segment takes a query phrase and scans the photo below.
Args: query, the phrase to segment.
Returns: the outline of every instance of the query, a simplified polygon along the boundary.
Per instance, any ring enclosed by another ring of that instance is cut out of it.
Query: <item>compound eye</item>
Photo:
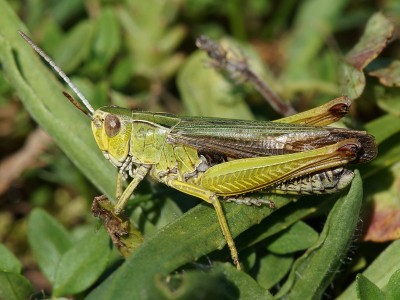
[[[104,125],[105,131],[107,136],[111,138],[112,137],[116,136],[120,130],[121,126],[121,125],[120,121],[118,117],[112,114],[108,114],[105,118]]]

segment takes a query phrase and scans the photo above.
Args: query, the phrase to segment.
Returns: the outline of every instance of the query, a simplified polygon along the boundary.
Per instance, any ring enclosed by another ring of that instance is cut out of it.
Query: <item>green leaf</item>
[[[259,268],[256,277],[257,281],[263,288],[270,289],[275,285],[288,273],[293,262],[293,257],[288,255],[276,255],[272,253],[266,255],[260,260],[259,264]]]
[[[376,182],[376,177],[378,172],[382,171],[387,173],[389,168],[400,160],[400,145],[398,142],[399,136],[400,138],[400,133],[397,133],[379,145],[378,152],[379,153],[377,158],[367,165],[361,165],[359,169],[363,172],[363,178],[364,178],[372,183]],[[370,186],[366,183],[366,190],[371,189],[372,185]],[[388,132],[391,128],[387,128]]]
[[[400,270],[400,260],[398,259],[400,251],[400,239],[391,243],[369,266],[362,274],[377,286],[378,288],[383,289],[388,283],[390,279],[394,274]],[[356,283],[353,283],[337,298],[343,300],[352,299],[356,299]]]
[[[240,293],[240,299],[273,299],[272,295],[266,290],[259,285],[247,274],[243,272],[237,270],[232,264],[228,263],[223,264],[218,262],[213,269],[213,272],[219,273],[223,273],[225,277],[229,280],[234,283],[235,286],[239,289]]]
[[[3,244],[0,244],[0,270],[5,272],[20,273],[22,268],[22,265],[20,261],[16,258],[14,254],[7,249]]]
[[[397,88],[386,88],[379,86],[378,86],[374,88],[375,98],[377,98],[377,103],[380,108],[384,111],[397,117],[399,117],[400,115],[400,94]],[[399,64],[400,66],[400,61]]]
[[[49,133],[60,147],[81,171],[104,193],[110,197],[114,196],[115,188],[116,169],[104,158],[94,141],[90,127],[90,121],[60,94],[63,88],[55,78],[54,74],[43,64],[31,48],[19,35],[17,30],[27,30],[4,0],[0,2],[0,9],[2,16],[0,20],[0,60],[3,70],[3,74],[13,87],[26,108],[39,125]],[[75,42],[75,46],[81,44]]]
[[[347,195],[342,195],[331,210],[323,230],[317,242],[313,247],[309,248],[307,252],[296,261],[287,280],[277,295],[277,297],[286,297],[294,299],[319,299],[323,294],[326,288],[330,283],[336,272],[341,265],[352,239],[357,224],[363,196],[362,183],[358,170],[355,175],[351,187]]]
[[[237,288],[222,275],[224,274],[213,272],[209,272],[189,271],[182,274],[170,276],[167,280],[164,276],[156,275],[153,283],[154,287],[151,291],[151,296],[147,299],[169,299],[173,300],[188,299],[234,299],[239,296],[239,292]]]
[[[154,282],[154,288],[152,291],[151,299],[220,299],[273,299],[272,295],[266,290],[262,288],[248,275],[242,272],[237,271],[231,264],[222,264],[218,263],[208,272],[200,271],[189,271],[179,275],[170,276],[167,281],[164,276],[156,275]]]
[[[221,249],[226,243],[221,233],[215,212],[209,205],[198,205],[153,235],[150,239],[146,240],[140,248],[130,256],[126,262],[110,277],[106,280],[88,296],[88,299],[127,299],[148,298],[152,289],[149,283],[154,279],[154,274],[159,273],[164,275],[168,274],[180,266],[193,261],[205,254],[216,249]],[[277,207],[274,211],[267,207],[249,207],[233,204],[225,204],[224,208],[231,231],[234,237],[248,228],[259,222],[291,201],[290,198],[272,197]]]
[[[36,208],[31,213],[28,220],[28,238],[30,246],[37,261],[42,271],[49,281],[53,283],[55,282],[55,276],[58,264],[62,256],[72,245],[72,241],[68,233],[60,223],[46,212],[40,208]]]
[[[285,69],[283,78],[286,82],[294,80],[303,80],[310,75],[304,72],[311,67],[319,57],[321,48],[324,44],[329,35],[331,35],[333,27],[340,17],[344,8],[348,1],[346,0],[333,1],[327,0],[306,0],[302,5],[295,18],[294,29],[289,41],[289,48],[287,52],[288,61]]]
[[[365,87],[366,79],[364,73],[353,66],[347,63],[342,63],[340,72],[341,74],[340,78],[341,82],[340,84],[342,91],[343,89],[343,94],[347,95],[351,99],[357,99],[362,93]]]
[[[19,274],[7,272],[0,271],[0,299],[13,300],[25,300],[30,298],[34,291],[31,284],[26,278]]]
[[[118,20],[115,14],[113,9],[109,8],[104,8],[99,16],[97,21],[96,34],[93,45],[95,57],[97,59],[100,66],[107,67],[107,66],[116,54],[120,47],[121,40],[120,31]]]
[[[118,88],[120,88],[127,84],[131,81],[131,77],[133,73],[133,63],[131,58],[129,57],[122,57],[116,64],[112,71],[110,80],[113,87]]]
[[[298,221],[287,229],[280,233],[275,237],[273,237],[272,242],[267,245],[267,249],[272,252],[276,254],[286,254],[298,251],[309,248],[312,245],[318,240],[318,233],[304,222]]]
[[[316,212],[319,208],[323,207],[328,203],[325,198],[323,202],[319,197],[311,198],[312,199],[305,197],[298,199],[292,196],[291,198],[293,202],[289,203],[288,205],[277,211],[259,224],[253,226],[250,234],[247,233],[239,236],[236,240],[237,240],[238,249],[251,246],[272,236],[288,228],[303,218]]]
[[[386,292],[386,300],[393,300],[400,299],[400,269],[399,269],[392,275],[389,281],[389,282],[384,289]]]
[[[76,294],[85,290],[95,282],[104,271],[107,265],[109,257],[111,251],[110,246],[110,239],[103,227],[99,232],[91,232],[70,248],[61,258],[58,264],[54,282],[53,295],[57,297],[63,295]]]
[[[374,284],[367,278],[361,274],[360,273],[357,277],[356,281],[357,287],[356,285],[357,293],[357,298],[361,300],[376,300],[385,299],[385,297],[382,291]]]
[[[400,118],[392,115],[385,115],[379,118],[378,118],[373,121],[369,122],[366,126],[366,130],[375,137],[377,143],[380,144],[387,139],[394,135],[398,133],[400,133]]]
[[[249,108],[243,100],[242,95],[238,92],[237,88],[215,69],[209,67],[205,67],[206,62],[210,60],[204,52],[197,51],[189,57],[178,74],[178,87],[188,113],[191,115],[232,118],[249,119],[253,118]]]
[[[183,60],[183,56],[179,55],[174,55],[171,53],[180,43],[186,32],[181,26],[174,27],[171,23],[175,17],[181,1],[173,1],[149,0],[145,2],[141,1],[127,1],[124,9],[117,10],[121,26],[125,32],[124,41],[131,54],[132,60],[132,67],[137,75],[143,76],[151,80],[158,78],[165,78],[175,72],[177,66],[181,64]],[[167,63],[172,58],[172,64]]]
[[[51,16],[55,18],[59,23],[65,24],[71,17],[82,13],[85,9],[85,4],[81,2],[83,1],[77,0],[71,0],[66,2],[62,1],[58,1],[51,4],[55,6],[54,7],[51,12]],[[46,4],[44,4],[45,6],[46,8]]]
[[[150,201],[147,203],[142,205],[143,208],[147,210],[146,206],[150,204],[151,208],[149,212],[145,213],[146,217],[150,220],[152,220],[152,222],[159,230],[165,226],[176,219],[178,217],[182,215],[182,211],[174,201],[169,198],[164,199],[166,200],[160,201],[153,201],[151,204]]]
[[[67,74],[73,70],[83,62],[90,51],[92,43],[93,28],[94,26],[92,22],[88,21],[82,21],[71,30],[65,38],[59,44],[56,51],[54,55],[54,60],[63,70]]]

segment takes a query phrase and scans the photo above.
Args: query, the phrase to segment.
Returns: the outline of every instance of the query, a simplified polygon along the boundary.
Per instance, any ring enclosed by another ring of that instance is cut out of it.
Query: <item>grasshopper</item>
[[[99,148],[107,159],[118,169],[116,199],[113,210],[116,215],[121,214],[127,202],[140,182],[148,176],[181,192],[200,198],[213,206],[216,212],[221,230],[229,248],[234,264],[240,269],[238,253],[221,205],[221,200],[231,201],[252,205],[269,204],[272,209],[274,204],[267,200],[260,200],[247,197],[248,192],[258,191],[291,194],[325,194],[334,193],[343,189],[352,181],[354,173],[345,166],[350,163],[364,163],[373,159],[377,153],[374,137],[365,132],[326,126],[345,116],[352,102],[346,97],[339,97],[322,106],[307,111],[274,121],[249,121],[217,118],[197,117],[182,117],[166,113],[138,112],[114,106],[107,106],[94,110],[88,101],[59,67],[35,44],[24,33],[20,32],[22,36],[53,68],[80,98],[86,109],[81,108],[72,97],[64,93],[74,104],[90,118],[94,138]],[[132,178],[126,189],[122,191],[122,182],[128,178]]]

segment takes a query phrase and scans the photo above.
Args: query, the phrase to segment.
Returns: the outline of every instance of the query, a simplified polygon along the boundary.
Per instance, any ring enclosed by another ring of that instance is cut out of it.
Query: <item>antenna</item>
[[[83,103],[85,107],[89,110],[90,114],[88,113],[89,117],[93,118],[92,117],[94,110],[87,99],[85,97],[79,90],[72,82],[69,78],[55,63],[46,53],[29,38],[26,34],[21,31],[17,31],[28,43],[43,59],[47,61],[47,62],[58,74],[68,85],[75,93]],[[76,106],[74,103],[73,104]]]
[[[79,103],[68,93],[64,91],[62,92],[65,97],[77,108],[87,116],[93,121],[93,115],[91,114],[87,111],[83,109]]]

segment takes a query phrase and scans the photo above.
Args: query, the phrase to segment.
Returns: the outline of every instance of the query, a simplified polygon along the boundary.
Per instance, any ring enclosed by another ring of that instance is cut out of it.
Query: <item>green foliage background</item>
[[[0,171],[0,299],[43,299],[49,296],[79,299],[191,299],[259,299],[271,298],[316,299],[326,297],[373,299],[396,299],[400,292],[399,282],[400,270],[398,233],[400,224],[400,168],[400,99],[397,61],[400,49],[396,36],[383,53],[363,70],[342,73],[342,58],[358,42],[369,19],[379,11],[384,12],[398,30],[400,7],[396,0],[355,2],[345,0],[269,1],[265,0],[237,1],[182,0],[68,1],[0,1]],[[279,117],[248,84],[240,85],[209,67],[206,55],[195,49],[194,40],[200,33],[231,43],[233,49],[243,52],[252,68],[266,80],[277,93],[300,111],[323,103],[342,94],[349,94],[356,99],[344,123],[351,128],[365,129],[375,136],[379,146],[379,157],[371,163],[360,167],[349,191],[328,197],[304,197],[300,198],[271,196],[277,206],[276,210],[227,204],[223,206],[247,273],[238,271],[232,266],[213,208],[150,181],[143,182],[127,210],[133,223],[144,233],[145,241],[125,262],[112,246],[107,235],[90,212],[91,199],[98,194],[114,195],[116,170],[104,159],[93,140],[88,119],[62,97],[63,86],[18,34],[17,30],[24,31],[49,54],[74,81],[95,108],[110,104],[141,110],[164,111],[185,115],[197,115],[252,119],[274,119]],[[393,84],[382,84],[370,73],[392,65],[386,76]],[[361,49],[370,49],[377,44],[386,27],[377,23],[376,40]],[[54,142],[38,133],[37,124],[48,132]],[[374,206],[377,218],[371,220],[371,211]]]

